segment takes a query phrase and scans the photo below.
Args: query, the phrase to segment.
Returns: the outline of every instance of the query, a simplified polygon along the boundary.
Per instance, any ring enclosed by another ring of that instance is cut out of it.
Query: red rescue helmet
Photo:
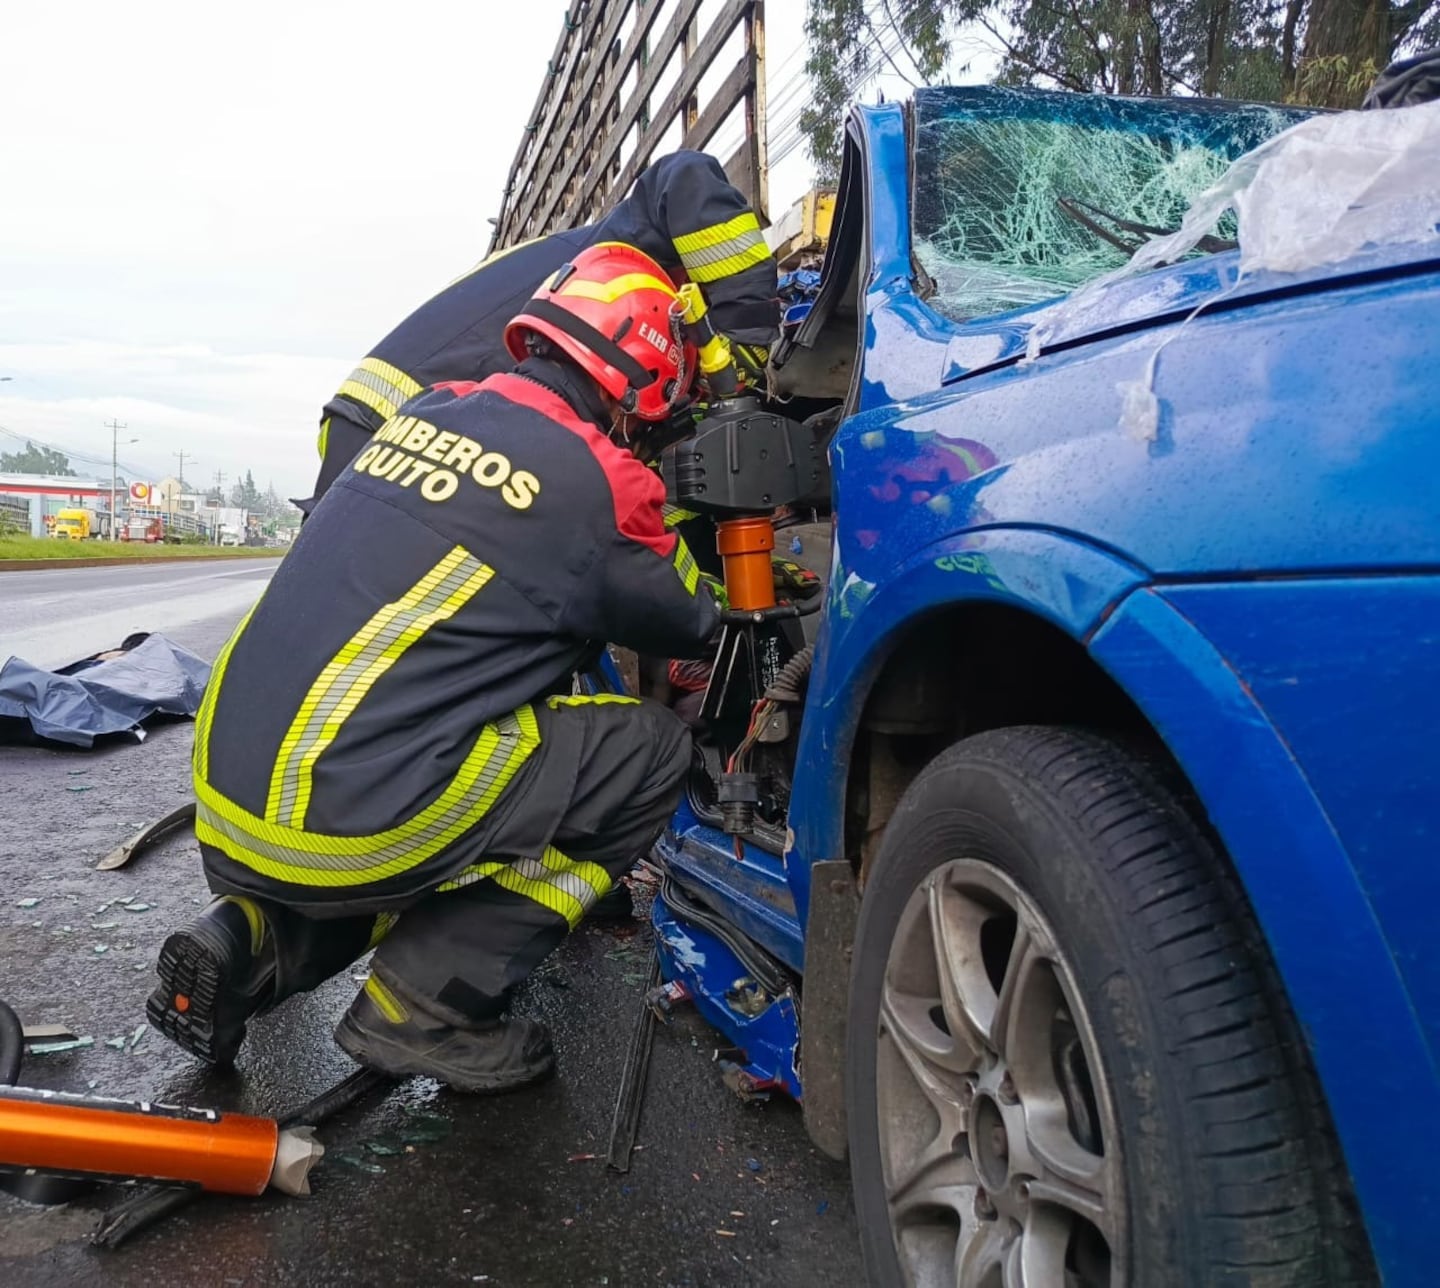
[[[506,328],[503,339],[511,355],[519,361],[526,356],[526,332],[540,335],[559,347],[620,404],[621,410],[651,422],[664,421],[687,394],[697,369],[694,347],[682,333],[683,302],[665,270],[641,251],[623,243],[606,242],[586,248],[553,275]]]

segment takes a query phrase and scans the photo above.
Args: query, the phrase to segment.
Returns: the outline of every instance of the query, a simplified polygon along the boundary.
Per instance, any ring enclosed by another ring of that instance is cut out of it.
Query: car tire
[[[927,1288],[1072,1288],[1361,1285],[1376,1279],[1317,1082],[1255,919],[1218,845],[1148,765],[1106,739],[1066,729],[1026,727],[982,732],[951,747],[917,775],[888,825],[867,881],[855,941],[846,1067],[850,1155],[864,1257],[870,1284]]]

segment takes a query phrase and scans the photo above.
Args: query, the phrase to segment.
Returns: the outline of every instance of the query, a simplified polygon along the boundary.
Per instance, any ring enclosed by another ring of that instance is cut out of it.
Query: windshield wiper
[[[1175,230],[1156,227],[1123,218],[1080,199],[1061,197],[1056,201],[1063,212],[1100,238],[1128,255],[1132,254],[1150,237],[1168,235]],[[1196,244],[1196,248],[1207,254],[1238,249],[1238,241],[1206,234]],[[1132,242],[1103,226],[1085,211],[1108,221],[1121,231],[1136,234],[1139,238]]]

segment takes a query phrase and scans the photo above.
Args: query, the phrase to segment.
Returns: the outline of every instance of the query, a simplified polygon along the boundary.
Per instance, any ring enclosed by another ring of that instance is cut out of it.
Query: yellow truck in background
[[[78,508],[60,509],[56,514],[52,532],[53,537],[62,539],[81,540],[99,536],[96,516],[89,510]]]

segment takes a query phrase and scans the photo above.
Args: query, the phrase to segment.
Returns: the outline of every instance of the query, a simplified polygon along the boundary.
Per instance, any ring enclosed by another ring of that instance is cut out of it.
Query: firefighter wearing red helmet
[[[195,732],[196,829],[215,903],[163,945],[150,1021],[193,1053],[220,1064],[234,1060],[251,1016],[327,979],[377,943],[370,977],[336,1030],[337,1041],[359,1063],[395,1074],[423,1073],[472,1092],[502,1091],[542,1077],[554,1066],[549,1039],[537,1021],[507,1016],[508,996],[656,838],[675,806],[690,762],[689,732],[669,710],[648,701],[572,696],[572,678],[607,640],[662,657],[703,655],[720,619],[716,603],[682,540],[661,523],[662,484],[627,447],[689,394],[696,362],[680,328],[679,294],[661,266],[627,245],[586,248],[552,274],[504,332],[518,366],[480,382],[439,384],[399,407],[329,489],[257,605],[218,656]]]

